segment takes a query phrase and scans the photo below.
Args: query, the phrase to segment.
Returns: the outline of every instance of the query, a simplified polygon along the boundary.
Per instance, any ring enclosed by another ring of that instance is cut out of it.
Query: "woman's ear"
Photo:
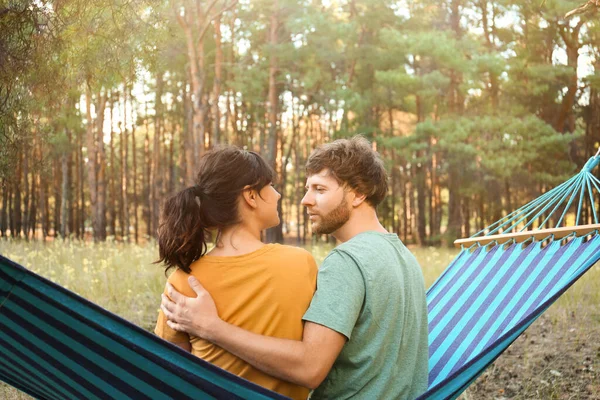
[[[247,186],[243,188],[242,194],[243,198],[246,204],[250,207],[254,209],[257,208],[257,201],[256,196],[257,198],[258,194],[256,190],[252,189],[248,186]]]

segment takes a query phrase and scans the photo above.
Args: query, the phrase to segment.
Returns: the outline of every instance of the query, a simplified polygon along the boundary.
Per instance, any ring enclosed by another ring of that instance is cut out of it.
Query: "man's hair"
[[[307,161],[306,168],[307,175],[314,175],[327,168],[339,184],[349,188],[360,194],[364,194],[368,203],[375,208],[381,203],[386,196],[388,191],[387,174],[382,160],[377,152],[373,150],[371,145],[363,136],[355,136],[349,139],[341,139],[320,146],[312,152]]]

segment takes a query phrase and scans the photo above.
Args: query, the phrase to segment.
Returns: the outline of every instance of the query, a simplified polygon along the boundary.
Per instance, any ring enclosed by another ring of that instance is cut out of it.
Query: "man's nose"
[[[301,205],[306,206],[312,205],[313,203],[313,199],[309,192],[307,192],[301,201]]]

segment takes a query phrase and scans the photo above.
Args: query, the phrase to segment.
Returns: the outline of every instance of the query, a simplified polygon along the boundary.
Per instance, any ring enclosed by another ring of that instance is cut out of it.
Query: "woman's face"
[[[262,222],[264,229],[265,229],[279,225],[280,221],[278,210],[278,202],[281,196],[270,183],[262,188],[257,199],[259,220]]]

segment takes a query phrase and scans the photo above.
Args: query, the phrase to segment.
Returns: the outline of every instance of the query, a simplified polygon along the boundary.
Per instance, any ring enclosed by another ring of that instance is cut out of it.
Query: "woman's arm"
[[[191,352],[191,343],[188,341],[189,342],[172,343],[174,344],[186,351],[189,352]]]

